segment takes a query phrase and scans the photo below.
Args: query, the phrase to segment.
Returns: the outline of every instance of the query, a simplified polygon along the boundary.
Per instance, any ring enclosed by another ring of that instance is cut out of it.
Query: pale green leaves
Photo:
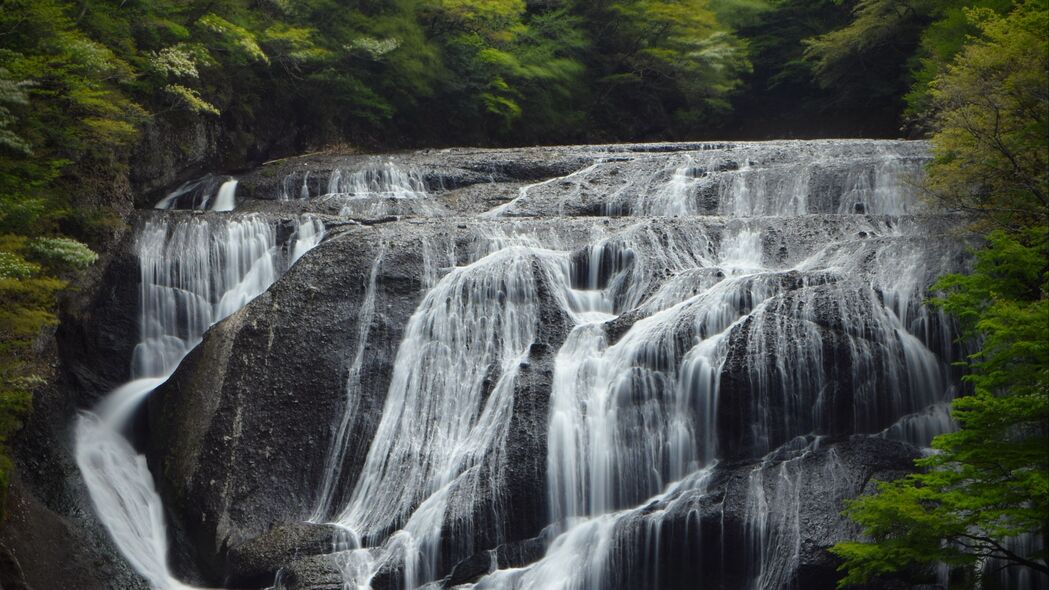
[[[28,243],[27,250],[36,258],[44,261],[54,268],[81,269],[88,267],[96,261],[98,257],[88,246],[74,239],[62,237],[46,237],[34,239]]]
[[[15,122],[15,114],[10,110],[11,106],[28,104],[28,94],[27,90],[29,83],[25,81],[16,81],[8,78],[9,73],[6,69],[0,68],[0,147],[19,154],[27,155],[31,154],[31,148],[25,140],[9,129]]]
[[[215,115],[219,115],[220,111],[217,107],[202,98],[199,91],[179,84],[170,84],[164,87],[164,91],[174,98],[185,108],[193,112]]]
[[[0,250],[0,279],[14,279],[18,280],[25,279],[30,277],[39,270],[39,266],[27,261],[22,257],[10,252]]]
[[[1045,32],[1049,26],[1049,10],[1036,8],[1037,2],[1028,2],[1005,18],[989,10],[968,11],[981,34],[960,52],[953,64],[932,85],[932,97],[941,131],[933,137],[935,160],[930,169],[930,187],[933,194],[952,206],[989,215],[996,223],[1015,224],[1031,216],[1045,223],[1049,218],[1049,95],[1049,41]]]
[[[149,67],[162,77],[185,78],[199,79],[197,59],[197,53],[184,43],[164,48],[159,51],[148,53]]]
[[[223,42],[223,46],[247,62],[255,61],[269,63],[269,59],[258,44],[256,38],[250,31],[227,20],[213,13],[209,13],[197,20],[198,25],[217,34]]]
[[[380,39],[368,36],[364,36],[356,39],[350,44],[346,46],[346,49],[352,52],[363,55],[372,60],[377,60],[400,47],[401,41],[396,38],[390,38]]]

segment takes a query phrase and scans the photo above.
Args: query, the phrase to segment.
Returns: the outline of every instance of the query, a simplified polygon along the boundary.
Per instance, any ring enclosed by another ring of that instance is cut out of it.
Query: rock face
[[[294,561],[301,556],[311,556],[325,554],[337,549],[346,542],[346,532],[338,527],[308,523],[293,523],[288,525],[278,526],[244,543],[230,547],[227,559],[229,572],[227,578],[233,585],[266,585],[273,581],[280,564],[286,564]]]
[[[49,465],[49,489],[27,483],[17,476],[11,482],[6,500],[4,529],[0,533],[0,583],[4,589],[28,590],[51,588],[121,588],[146,590],[148,586],[125,561],[109,540],[106,532],[92,516],[90,501],[82,485],[75,478],[75,465],[62,465],[61,458],[41,456],[41,460],[49,458],[55,461]],[[28,473],[31,467],[19,465],[22,471]]]
[[[326,155],[282,160],[238,177],[236,212],[204,215],[210,224],[267,219],[293,266],[264,292],[211,328],[148,402],[137,432],[168,516],[174,575],[199,584],[319,590],[357,584],[380,588],[475,585],[479,588],[690,588],[699,578],[712,588],[833,588],[836,565],[825,549],[856,532],[841,516],[842,501],[871,489],[871,479],[895,477],[909,469],[919,446],[950,425],[939,412],[956,385],[950,324],[921,305],[927,287],[938,275],[963,267],[963,246],[947,234],[957,219],[926,209],[906,187],[927,156],[923,143],[823,141],[427,151],[378,157]],[[109,382],[117,372],[80,359],[79,381],[85,388]],[[114,352],[135,346],[104,331],[76,335]],[[292,245],[308,238],[306,218],[325,226],[325,241],[308,252]],[[113,263],[114,277],[134,267]]]
[[[192,352],[176,375],[151,397],[151,456],[174,501],[170,508],[194,526],[188,530],[204,564],[215,574],[223,571],[222,557],[230,546],[238,545],[280,523],[308,518],[313,509],[327,449],[332,443],[332,419],[343,409],[349,360],[345,352],[359,346],[358,312],[377,253],[376,229],[359,227],[331,239],[270,290],[208,333],[204,343]],[[375,297],[384,303],[371,319],[368,350],[362,370],[369,385],[363,391],[384,392],[388,382],[397,341],[421,289],[420,257],[410,257],[402,248],[399,259],[383,261]],[[382,395],[362,395],[348,445],[360,453],[367,445],[383,400]],[[358,457],[347,460],[346,478],[353,478]]]

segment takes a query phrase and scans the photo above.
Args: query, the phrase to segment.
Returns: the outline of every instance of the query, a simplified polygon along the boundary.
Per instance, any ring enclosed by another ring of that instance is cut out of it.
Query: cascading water
[[[308,350],[338,356],[331,415],[305,426],[293,459],[319,475],[303,498],[290,498],[286,514],[244,515],[228,510],[216,543],[223,554],[256,555],[258,538],[280,590],[319,587],[534,589],[692,588],[700,578],[711,587],[763,590],[805,587],[827,545],[852,534],[839,515],[844,500],[862,493],[870,478],[903,470],[932,437],[955,428],[946,410],[959,382],[949,363],[963,356],[948,318],[922,304],[935,277],[964,268],[963,242],[946,233],[958,220],[923,206],[912,188],[928,155],[921,143],[816,141],[713,145],[556,148],[572,157],[558,175],[523,173],[511,186],[482,185],[460,193],[428,186],[434,154],[331,168],[325,188],[321,167],[297,165],[278,189],[297,211],[339,210],[346,219],[342,256],[307,266],[316,275],[287,290],[299,305],[316,297],[347,324],[319,335],[317,347],[342,337],[346,350]],[[82,467],[107,526],[133,565],[157,586],[176,585],[167,570],[163,515],[144,462],[118,433],[139,400],[167,376],[208,327],[247,302],[321,239],[324,226],[303,219],[293,242],[268,258],[276,238],[244,218],[233,248],[214,247],[214,228],[145,226],[139,241],[144,267],[142,337],[135,354],[135,376],[151,379],[114,392],[82,425],[102,434],[80,446],[93,451]],[[458,170],[512,170],[501,152],[449,154]],[[232,469],[218,470],[230,487],[286,489],[251,463],[249,478]],[[273,418],[253,406],[262,436],[238,431],[242,446],[259,440],[269,460]],[[319,285],[343,288],[342,262],[353,266],[354,295],[344,310]],[[280,527],[290,521],[320,535],[325,548],[305,548]],[[249,585],[260,579],[254,569],[236,582]],[[312,365],[287,370],[295,380]],[[278,333],[270,315],[258,324]]]
[[[281,201],[314,199],[337,206],[333,211],[342,216],[361,217],[381,217],[387,215],[430,215],[440,210],[433,202],[426,180],[418,170],[400,165],[392,160],[382,161],[369,161],[359,164],[332,167],[325,184],[313,170],[297,171],[286,175],[281,182],[279,196]],[[311,175],[314,179],[311,185]]]
[[[392,162],[387,162],[381,165],[344,173],[341,168],[334,169],[329,177],[327,194],[342,194],[354,198],[363,198],[373,196],[396,198],[416,198],[425,197],[427,193],[426,183],[417,171],[404,169]]]
[[[348,430],[360,396],[362,367],[372,321],[376,307],[375,294],[377,277],[385,254],[384,243],[376,256],[369,275],[366,291],[358,312],[358,342],[348,374],[346,388],[345,407],[325,463],[324,476],[318,501],[312,515],[312,520],[316,522],[322,521],[329,515],[336,486],[340,477]]]
[[[210,175],[184,183],[155,204],[154,208],[164,210],[188,209],[199,210],[209,210],[219,212],[226,212],[233,211],[236,207],[236,189],[239,181],[231,177],[218,177]]]
[[[234,211],[236,204],[235,196],[238,182],[235,180],[228,180],[222,184],[215,198],[214,204],[210,210],[221,212]]]
[[[272,222],[256,216],[227,220],[177,217],[149,217],[139,230],[135,247],[140,269],[139,342],[133,351],[131,381],[106,396],[91,412],[82,412],[75,427],[75,456],[99,518],[131,565],[156,589],[177,589],[185,586],[173,577],[167,565],[167,536],[163,508],[145,459],[123,435],[133,414],[147,395],[168,379],[188,352],[200,342],[205,331],[265,291],[289,265],[323,237],[323,224],[310,216],[298,220],[287,253],[283,250]]]
[[[726,454],[761,456],[810,431],[874,433],[903,415],[913,424],[890,427],[886,432],[922,444],[951,425],[935,412],[950,395],[944,364],[910,328],[929,319],[917,301],[928,282],[948,265],[926,264],[886,285],[889,260],[855,269],[862,240],[835,242],[792,265],[771,263],[762,238],[768,224],[759,217],[747,224],[654,226],[645,221],[596,242],[580,256],[505,243],[493,254],[451,272],[428,295],[413,318],[401,347],[382,422],[352,499],[337,521],[380,552],[358,549],[343,556],[348,584],[361,585],[391,560],[405,563],[405,588],[435,580],[437,545],[444,524],[471,518],[453,506],[451,495],[478,488],[474,471],[499,451],[516,366],[524,359],[536,328],[535,287],[530,261],[541,260],[556,300],[575,324],[557,355],[551,392],[547,467],[550,522],[560,534],[537,564],[484,578],[477,588],[603,588],[617,575],[613,557],[626,535],[642,543],[661,527],[659,516],[638,513],[643,505],[703,492],[709,470]],[[829,154],[764,165],[749,159],[737,166],[724,165],[718,152],[666,158],[647,175],[631,177],[602,196],[607,213],[676,216],[715,211],[724,217],[793,216],[814,212],[901,214],[918,207],[906,192],[906,176],[920,170],[920,159],[881,151],[845,168]],[[797,519],[784,513],[771,522],[760,467],[752,478],[747,521],[758,564],[746,577],[753,588],[776,588],[788,582],[798,559],[762,555],[762,547],[780,544]],[[747,416],[766,417],[733,437],[718,432],[719,394],[728,363],[739,364],[751,399],[741,409]],[[618,163],[597,163],[558,181],[571,189],[552,205],[559,215],[583,197],[592,178]],[[556,179],[521,188],[517,198],[486,215],[493,219],[512,214]],[[819,393],[840,382],[853,389],[847,416]],[[625,312],[641,315],[613,342],[606,332],[606,324]],[[823,355],[833,348],[849,362],[846,372],[829,372]],[[890,221],[868,220],[869,234],[900,235]],[[497,377],[486,400],[481,389],[489,371]],[[785,484],[776,488],[777,499],[799,489]],[[777,463],[786,483],[788,464]],[[828,328],[841,330],[830,342]]]
[[[526,358],[537,329],[537,264],[544,262],[540,253],[523,255],[517,248],[507,248],[450,273],[430,291],[410,321],[398,353],[383,418],[348,506],[337,517],[337,522],[351,530],[366,543],[373,544],[389,538],[385,550],[406,562],[406,584],[413,586],[433,579],[437,537],[448,510],[455,510],[454,496],[478,489],[483,471],[498,475],[500,449],[509,421],[515,379],[520,365]],[[363,569],[355,565],[348,581],[360,585],[369,580],[354,577]],[[469,519],[470,514],[459,514],[458,520]]]

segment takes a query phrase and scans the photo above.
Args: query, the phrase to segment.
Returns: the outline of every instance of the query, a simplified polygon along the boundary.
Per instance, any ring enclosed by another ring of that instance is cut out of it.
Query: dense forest
[[[972,274],[944,277],[933,298],[982,347],[968,362],[970,394],[956,400],[953,412],[962,429],[936,439],[937,453],[919,461],[922,470],[848,506],[849,514],[865,528],[867,540],[837,545],[847,584],[906,569],[920,578],[939,562],[970,570],[974,585],[983,560],[994,558],[1045,571],[1046,556],[1014,555],[1000,540],[1031,531],[1049,537],[1049,335],[1049,76],[1049,1],[1039,0],[368,0],[0,0],[0,446],[17,431],[42,378],[37,356],[41,334],[57,324],[56,300],[121,229],[128,204],[112,196],[138,188],[134,167],[143,137],[201,126],[220,131],[213,168],[233,171],[283,156],[337,146],[365,151],[451,145],[493,146],[628,141],[842,136],[932,138],[934,157],[924,189],[927,197],[974,216],[973,231],[986,237],[987,247],[977,252]],[[10,461],[0,455],[0,488],[5,488]]]

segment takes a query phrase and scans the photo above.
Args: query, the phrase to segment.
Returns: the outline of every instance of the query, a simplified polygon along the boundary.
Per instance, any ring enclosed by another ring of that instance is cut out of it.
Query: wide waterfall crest
[[[548,180],[522,188],[518,197],[486,214],[493,217],[539,215],[676,216],[713,215],[732,217],[785,217],[814,214],[858,214],[891,215],[916,214],[927,208],[915,198],[916,186],[923,173],[924,147],[917,144],[869,141],[864,144],[815,141],[792,145],[789,150],[774,142],[730,144],[723,149],[712,149],[671,155],[644,153],[598,157],[594,164],[561,178]]]

